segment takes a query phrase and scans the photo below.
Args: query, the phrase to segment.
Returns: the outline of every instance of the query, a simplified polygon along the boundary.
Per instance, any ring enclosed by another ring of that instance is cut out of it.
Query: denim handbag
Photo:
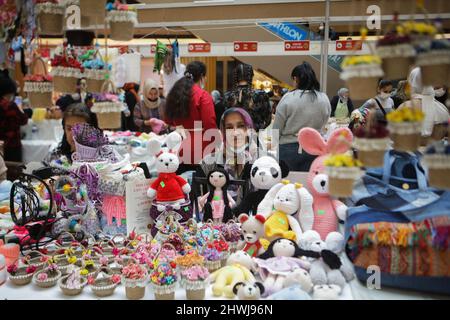
[[[400,154],[392,151],[385,154],[385,167],[380,170],[370,170],[357,185],[352,198],[357,206],[348,209],[345,231],[346,245],[346,253],[355,266],[356,277],[365,282],[372,273],[367,271],[369,266],[376,266],[380,267],[381,286],[386,286],[438,293],[450,294],[450,192],[437,191],[427,187],[425,176],[417,155],[404,153]]]

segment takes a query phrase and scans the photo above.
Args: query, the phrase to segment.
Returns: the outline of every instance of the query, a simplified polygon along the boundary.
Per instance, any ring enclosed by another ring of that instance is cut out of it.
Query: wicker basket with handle
[[[53,104],[52,98],[53,90],[53,81],[25,81],[24,86],[24,92],[26,92],[30,101],[31,107],[36,108],[44,108],[51,107]],[[41,57],[35,57],[31,65],[30,69],[33,75],[39,75],[46,76],[48,75],[47,66],[44,61]],[[41,64],[42,74],[37,71],[38,64]]]

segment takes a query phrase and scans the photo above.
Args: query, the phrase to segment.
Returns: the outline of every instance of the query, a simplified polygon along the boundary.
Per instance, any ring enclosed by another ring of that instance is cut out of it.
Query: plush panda
[[[259,282],[252,282],[254,283],[246,282],[239,282],[234,285],[233,290],[234,294],[241,300],[259,300],[261,296],[264,292],[264,285]]]
[[[233,211],[234,215],[237,216],[243,213],[250,215],[257,215],[257,208],[259,204],[264,198],[268,191],[275,185],[281,182],[283,178],[287,177],[289,173],[289,168],[281,159],[279,163],[272,156],[262,156],[255,161],[252,165],[248,164],[245,166],[242,179],[246,180],[249,178],[256,191],[250,192]]]

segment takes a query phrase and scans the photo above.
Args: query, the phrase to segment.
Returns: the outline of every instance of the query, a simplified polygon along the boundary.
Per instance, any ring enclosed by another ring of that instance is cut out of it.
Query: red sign
[[[211,44],[209,43],[190,43],[188,46],[188,52],[193,53],[207,53],[211,52]]]
[[[308,41],[285,41],[284,46],[285,51],[308,51],[310,47],[310,42]]]
[[[356,50],[361,50],[362,48],[362,41],[360,40],[340,40],[336,41],[336,51]]]
[[[258,43],[256,42],[234,42],[234,52],[257,52],[258,47]]]
[[[156,51],[156,44],[152,44],[151,47],[151,52],[153,55]],[[172,45],[168,44],[170,45],[167,45],[167,48],[172,48]]]

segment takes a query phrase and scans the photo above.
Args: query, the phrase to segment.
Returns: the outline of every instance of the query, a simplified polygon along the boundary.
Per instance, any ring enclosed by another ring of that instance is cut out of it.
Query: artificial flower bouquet
[[[439,141],[434,143],[427,149],[423,159],[424,159],[424,163],[428,170],[428,174],[429,182],[430,186],[440,189],[450,189],[450,146],[448,142],[444,141]]]
[[[65,10],[65,6],[61,4],[59,0],[33,0],[35,7],[35,13],[37,17],[37,22],[38,30],[39,34],[46,35],[63,35],[63,29]]]
[[[361,177],[362,173],[361,169],[362,163],[349,154],[335,154],[331,155],[324,160],[324,164],[326,167],[326,172],[329,178],[329,190],[330,194],[336,197],[348,197],[352,195],[354,182]]]
[[[417,48],[425,49],[430,47],[431,43],[438,31],[434,25],[424,22],[419,22],[409,21],[403,23],[396,27],[396,32],[400,35],[406,35],[410,37],[414,46]]]
[[[213,272],[221,268],[222,264],[221,262],[222,258],[222,255],[218,248],[213,245],[209,244],[202,250],[202,252],[201,253],[205,260],[205,265],[209,272]]]
[[[137,26],[138,22],[136,9],[132,5],[123,4],[118,1],[113,2],[115,3],[109,3],[106,5],[107,15],[106,20],[110,27],[111,31],[110,35],[112,40],[123,41],[129,41],[133,39],[134,29]]]
[[[223,231],[222,229],[222,234],[225,240],[228,242],[230,254],[236,251],[238,246],[239,241],[241,240],[242,232],[242,231],[238,224],[233,220],[229,220],[224,226]]]
[[[408,75],[410,67],[414,62],[414,58],[416,53],[411,39],[409,35],[399,34],[395,31],[391,31],[377,42],[377,54],[382,60],[382,66],[386,78],[391,79],[403,79]]]
[[[72,93],[76,92],[78,79],[80,79],[84,70],[82,65],[73,54],[66,54],[66,47],[64,47],[62,54],[55,54],[51,60],[51,64],[52,68],[51,73],[53,75],[54,85],[54,90],[61,93]]]
[[[353,144],[358,153],[358,158],[365,167],[379,167],[383,166],[385,153],[388,149],[390,144],[389,132],[384,124],[375,121],[365,126],[361,126],[353,130],[353,133],[355,138]]]
[[[145,289],[148,279],[148,273],[145,267],[133,262],[132,262],[122,268],[122,281],[125,285],[126,291],[126,295],[128,299],[135,300],[142,299],[145,295]]]
[[[150,280],[153,288],[156,300],[174,300],[177,280],[177,275],[175,270],[176,266],[176,262],[163,262],[155,261],[150,276]]]
[[[175,262],[181,274],[183,271],[195,265],[204,265],[205,258],[201,255],[199,254],[197,250],[193,249],[186,251],[185,255],[180,255],[175,258]]]
[[[341,66],[343,71],[339,77],[346,82],[349,89],[352,94],[352,99],[359,100],[365,99],[371,96],[378,83],[378,79],[384,75],[381,65],[382,61],[380,57],[376,55],[361,55],[357,56],[347,56],[343,61]]]
[[[404,107],[393,111],[387,114],[388,126],[391,138],[394,143],[393,148],[398,151],[408,152],[409,151],[416,151],[420,145],[422,124],[424,117],[424,113],[419,108],[411,107]]]
[[[101,147],[108,144],[108,138],[104,135],[102,131],[88,124],[84,123],[73,125],[72,129],[72,133],[74,138],[76,150],[76,157],[80,160],[91,160],[96,159],[97,155],[97,150]]]
[[[207,268],[203,266],[199,265],[194,265],[181,272],[181,278],[180,283],[181,287],[185,288],[186,292],[186,298],[189,300],[204,300],[205,296],[205,290],[208,285],[209,272]]]

